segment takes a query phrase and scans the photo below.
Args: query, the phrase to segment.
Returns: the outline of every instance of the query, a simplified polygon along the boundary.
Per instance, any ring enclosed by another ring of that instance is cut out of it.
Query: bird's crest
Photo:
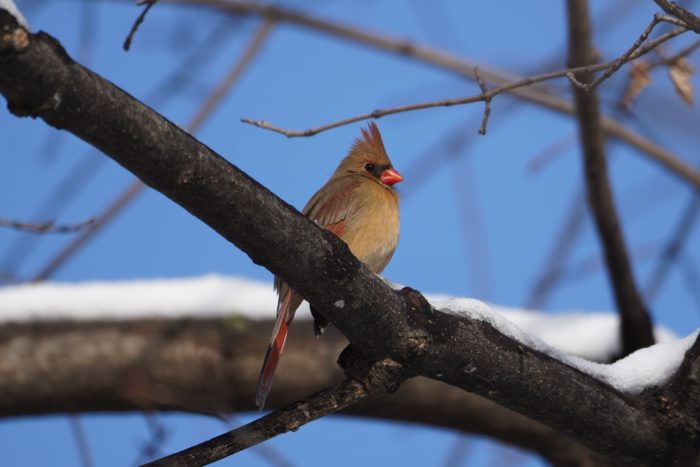
[[[352,153],[367,153],[379,156],[384,159],[388,159],[381,135],[377,126],[374,122],[369,122],[367,128],[361,128],[361,137],[356,139],[351,150]]]

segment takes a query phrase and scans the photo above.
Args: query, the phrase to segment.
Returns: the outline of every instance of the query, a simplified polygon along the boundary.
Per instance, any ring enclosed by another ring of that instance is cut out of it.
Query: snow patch
[[[342,299],[335,302],[334,301],[334,305],[336,308],[343,309],[345,305],[344,299],[343,301]]]
[[[13,16],[14,16],[18,23],[25,28],[29,30],[29,25],[25,18],[12,0],[0,0],[0,9],[6,10]]]
[[[530,326],[530,332],[526,332],[512,321],[485,303],[469,298],[446,298],[442,297],[429,300],[435,308],[445,312],[487,322],[502,333],[598,379],[605,382],[623,392],[634,395],[641,393],[646,388],[665,384],[680,366],[686,352],[695,341],[700,329],[682,339],[672,340],[673,334],[666,330],[656,330],[656,336],[661,342],[653,346],[639,350],[612,364],[597,363],[575,355],[571,355],[548,343],[544,339],[557,340],[552,337],[560,330],[560,343],[565,348],[567,339],[586,353],[591,354],[590,350],[583,349],[586,341],[589,347],[596,347],[607,336],[596,327],[602,322],[609,323],[599,315],[587,323],[583,314],[574,315],[575,327],[566,322],[565,315],[559,315],[548,321],[542,313],[510,310],[506,312],[526,326]],[[608,349],[617,348],[619,339],[615,331],[612,347],[608,341]],[[464,368],[469,374],[477,368]],[[560,328],[556,325],[566,324]],[[543,328],[548,332],[541,332]]]
[[[277,300],[270,283],[240,278],[228,277],[213,274],[192,278],[156,279],[112,281],[95,281],[76,283],[49,283],[27,284],[0,288],[0,320],[9,321],[57,320],[66,319],[120,319],[152,317],[215,316],[237,313],[253,318],[274,318]]]

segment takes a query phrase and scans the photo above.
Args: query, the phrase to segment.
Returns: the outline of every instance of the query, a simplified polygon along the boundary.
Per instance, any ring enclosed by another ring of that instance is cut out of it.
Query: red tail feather
[[[280,303],[276,322],[271,341],[268,347],[259,378],[256,395],[256,404],[259,410],[262,411],[267,397],[270,391],[277,366],[287,338],[291,317],[289,312],[292,299],[293,291],[289,289]]]

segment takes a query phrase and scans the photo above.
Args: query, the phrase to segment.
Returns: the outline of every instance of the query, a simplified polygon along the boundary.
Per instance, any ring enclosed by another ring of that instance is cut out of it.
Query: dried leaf
[[[621,100],[621,104],[625,107],[629,108],[633,102],[644,88],[652,81],[649,74],[650,64],[645,61],[636,61],[631,64],[629,72],[630,81],[625,91]]]
[[[694,69],[691,64],[687,61],[686,57],[681,57],[669,63],[668,68],[669,76],[674,86],[676,92],[681,98],[685,102],[689,105],[693,105],[694,89],[691,79],[694,73]]]

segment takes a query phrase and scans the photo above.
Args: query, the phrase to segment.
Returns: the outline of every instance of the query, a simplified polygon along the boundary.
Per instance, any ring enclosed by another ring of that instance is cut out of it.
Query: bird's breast
[[[398,244],[399,232],[399,220],[398,197],[396,193],[379,186],[370,186],[361,191],[361,195],[356,198],[358,203],[346,225],[341,237],[348,245],[353,254],[368,266],[373,272],[378,273],[382,272],[391,258]]]

